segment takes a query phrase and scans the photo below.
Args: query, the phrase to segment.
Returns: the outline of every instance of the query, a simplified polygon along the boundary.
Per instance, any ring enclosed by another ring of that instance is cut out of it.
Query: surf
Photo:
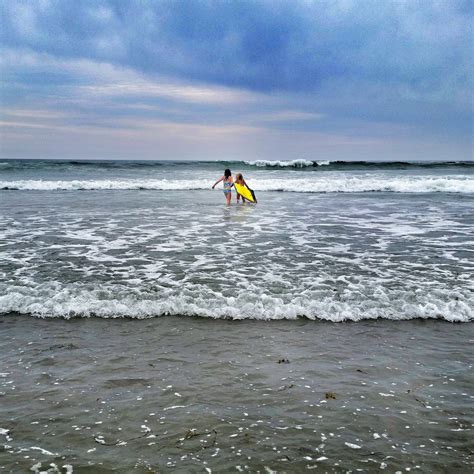
[[[403,193],[451,193],[470,194],[474,193],[474,177],[460,175],[436,176],[402,176],[366,175],[359,176],[343,175],[335,175],[322,177],[317,176],[303,177],[275,177],[271,179],[256,176],[251,179],[252,188],[256,191],[271,191],[293,193]],[[209,190],[214,182],[210,179],[150,179],[116,178],[114,179],[86,179],[64,180],[33,179],[13,180],[0,180],[0,190],[5,191],[11,190],[26,191],[91,191],[134,190],[178,191]]]

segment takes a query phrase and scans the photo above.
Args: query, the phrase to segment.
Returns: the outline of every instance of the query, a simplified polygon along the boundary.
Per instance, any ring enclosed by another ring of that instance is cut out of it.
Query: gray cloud
[[[460,157],[466,157],[472,150],[472,2],[459,0],[363,1],[237,1],[233,2],[179,1],[12,1],[0,3],[3,81],[1,98],[5,110],[38,110],[37,123],[45,123],[41,113],[67,113],[61,119],[64,126],[109,128],[123,128],[125,119],[132,117],[145,128],[143,120],[158,123],[232,127],[237,135],[242,126],[257,127],[269,139],[276,139],[268,130],[305,133],[374,138],[391,136],[393,140],[416,140],[420,143],[461,143]]]
[[[322,0],[313,2],[273,1],[200,2],[178,1],[51,1],[37,1],[2,2],[2,41],[6,46],[29,48],[63,57],[80,57],[109,62],[135,68],[153,74],[170,74],[177,77],[259,90],[281,89],[290,91],[315,90],[323,82],[334,78],[361,79],[387,83],[402,83],[421,94],[427,85],[448,97],[454,86],[463,86],[470,78],[472,63],[471,49],[472,17],[468,1],[445,0],[377,1]]]

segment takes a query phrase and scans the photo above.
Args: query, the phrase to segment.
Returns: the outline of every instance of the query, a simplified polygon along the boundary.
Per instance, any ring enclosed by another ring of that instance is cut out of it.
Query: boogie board
[[[237,193],[244,198],[249,201],[253,203],[257,202],[254,191],[244,186],[237,183],[234,183],[234,187]]]

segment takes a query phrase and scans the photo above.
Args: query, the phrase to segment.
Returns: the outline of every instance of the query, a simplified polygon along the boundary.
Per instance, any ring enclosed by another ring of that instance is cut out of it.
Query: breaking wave
[[[300,160],[279,161],[263,160],[249,161],[245,161],[244,164],[251,166],[263,167],[278,168],[301,168],[321,166],[327,166],[332,163],[329,161],[314,161],[299,159]]]
[[[321,159],[316,160],[310,159],[276,160],[215,160],[211,161],[179,160],[170,161],[162,160],[51,160],[39,159],[21,160],[5,159],[0,161],[0,172],[29,170],[38,171],[48,170],[69,171],[77,169],[90,170],[104,169],[113,170],[134,170],[160,168],[204,168],[219,169],[223,167],[243,168],[247,167],[252,168],[292,169],[322,171],[376,170],[433,169],[441,169],[445,168],[454,169],[474,169],[474,161],[361,161],[341,160],[333,161]]]
[[[418,193],[448,192],[453,193],[474,193],[474,178],[463,176],[408,176],[404,177],[370,176],[334,176],[330,178],[312,175],[311,177],[288,179],[256,179],[248,182],[255,191],[270,191],[312,193],[349,193],[372,192]],[[0,181],[0,190],[44,191],[109,190],[162,190],[166,191],[183,190],[206,190],[211,188],[213,182],[209,180],[128,179],[92,180],[36,180]]]
[[[49,283],[33,287],[11,286],[0,298],[0,314],[16,313],[46,318],[58,317],[67,319],[77,317],[126,318],[144,319],[163,316],[194,316],[218,319],[294,320],[300,318],[337,322],[373,319],[408,320],[413,319],[438,319],[454,322],[468,322],[473,320],[474,314],[472,296],[468,292],[435,290],[426,292],[414,292],[410,296],[406,291],[389,289],[379,285],[363,289],[363,298],[358,290],[351,296],[324,292],[317,297],[301,294],[295,295],[290,299],[275,295],[263,295],[247,290],[232,297],[227,297],[208,288],[203,294],[199,289],[186,288],[160,294],[151,289],[141,289],[115,284],[93,289],[80,284],[64,285],[57,283]]]
[[[368,170],[399,169],[397,170],[410,169],[457,168],[474,168],[474,161],[439,161],[435,162],[425,161],[414,162],[392,161],[340,161],[295,159],[297,160],[285,160],[281,161],[267,160],[244,161],[245,165],[257,167],[290,169],[288,168],[328,170],[326,171],[340,170],[344,171],[365,169]]]

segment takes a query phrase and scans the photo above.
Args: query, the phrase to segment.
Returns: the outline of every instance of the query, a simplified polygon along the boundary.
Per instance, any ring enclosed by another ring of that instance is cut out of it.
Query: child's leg
[[[227,205],[230,205],[231,203],[231,194],[229,191],[227,194],[226,192],[226,197]]]

